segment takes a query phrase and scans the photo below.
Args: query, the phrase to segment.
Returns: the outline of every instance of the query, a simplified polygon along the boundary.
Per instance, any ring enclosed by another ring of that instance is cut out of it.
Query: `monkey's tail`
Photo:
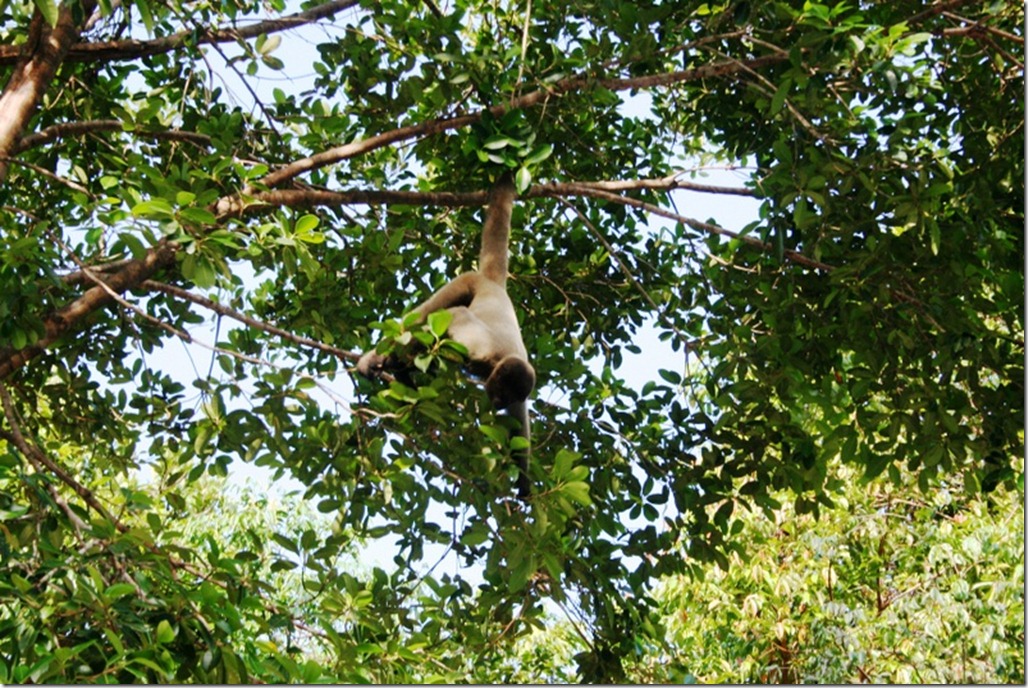
[[[508,407],[507,412],[520,422],[519,435],[527,440],[530,446],[512,452],[513,456],[517,463],[518,471],[517,485],[518,489],[518,497],[523,500],[527,500],[532,495],[532,485],[529,473],[529,467],[531,455],[531,436],[529,416],[526,402],[518,402]]]
[[[490,190],[488,208],[483,228],[479,267],[479,272],[492,281],[505,285],[508,271],[508,248],[513,206],[517,194],[512,175],[505,171]]]

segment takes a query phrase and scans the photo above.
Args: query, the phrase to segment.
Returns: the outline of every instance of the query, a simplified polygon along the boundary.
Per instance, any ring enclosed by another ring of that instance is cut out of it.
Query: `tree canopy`
[[[510,642],[544,626],[548,607],[571,619],[584,649],[573,657],[579,679],[624,680],[633,660],[670,640],[654,591],[659,582],[746,560],[753,516],[815,516],[836,508],[844,487],[892,485],[974,501],[1024,490],[1024,3],[957,0],[876,2],[374,1],[34,0],[0,7],[0,548],[0,681],[480,681],[511,679],[501,659]],[[518,179],[508,285],[539,380],[532,404],[532,498],[516,500],[510,423],[462,371],[462,358],[441,327],[414,326],[401,315],[449,279],[475,266],[486,190],[504,170]],[[303,487],[292,507],[219,500],[211,485],[251,464]],[[415,365],[412,383],[356,379],[352,364],[378,342]],[[364,571],[348,557],[362,541],[395,546],[394,568]],[[439,551],[481,573],[481,582],[433,568]],[[743,196],[760,210],[740,227],[724,220]]]

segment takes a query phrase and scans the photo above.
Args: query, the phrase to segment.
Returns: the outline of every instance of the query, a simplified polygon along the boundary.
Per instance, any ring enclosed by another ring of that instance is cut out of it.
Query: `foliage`
[[[176,476],[165,474],[145,484],[92,485],[98,498],[123,505],[124,532],[82,514],[52,493],[38,477],[19,476],[7,452],[0,478],[4,539],[0,599],[0,626],[3,630],[0,670],[4,682],[88,682],[111,683],[204,681],[210,683],[273,682],[311,682],[323,675],[315,656],[305,657],[311,647],[296,644],[296,625],[317,608],[314,595],[304,589],[306,562],[297,558],[292,542],[311,538],[316,522],[295,496],[280,504],[252,490],[226,491],[225,481],[208,478],[177,484]],[[74,453],[67,452],[68,465],[78,466]],[[338,555],[319,562],[347,563]]]
[[[629,0],[512,3],[331,0],[321,5],[266,2],[28,0],[0,6],[0,348],[0,505],[5,541],[0,667],[6,680],[512,681],[507,649],[546,624],[549,603],[574,619],[579,679],[624,681],[635,660],[668,642],[652,587],[661,577],[708,571],[746,556],[750,511],[815,516],[831,510],[854,475],[881,490],[913,480],[927,504],[1023,492],[1024,342],[1023,3],[978,1],[641,3]],[[540,381],[533,409],[533,499],[514,500],[509,424],[461,372],[461,355],[437,322],[420,331],[401,315],[446,280],[474,266],[484,191],[501,170],[515,170],[519,186],[509,284]],[[302,486],[301,503],[322,516],[251,527],[248,502],[222,504],[193,497],[250,464]],[[353,379],[350,365],[381,338],[416,362],[411,384]],[[395,570],[347,571],[353,538],[396,545]],[[720,224],[738,196],[758,201],[759,216],[745,228]],[[735,189],[702,183],[708,169],[730,166],[742,181]],[[721,194],[712,217],[688,217],[696,193]],[[803,675],[853,679],[853,665],[841,660]],[[440,548],[464,568],[443,576],[430,570]],[[646,354],[646,380],[630,384],[632,354]],[[835,628],[821,612],[793,621],[813,630]],[[638,342],[655,330],[666,350],[642,352]],[[965,608],[985,594],[944,592]],[[875,676],[904,676],[879,657]],[[958,673],[924,661],[921,676]],[[136,477],[141,465],[156,471],[153,483]]]
[[[666,582],[656,596],[664,601],[673,651],[663,658],[649,658],[649,665],[676,667],[680,673],[659,673],[656,680],[682,680],[683,674],[703,683],[785,682],[852,683],[1019,683],[1024,681],[1024,492],[1000,490],[990,498],[967,498],[960,489],[941,488],[925,499],[911,485],[866,487],[855,481],[819,521],[785,506],[771,520],[750,514],[740,536],[749,543],[750,556],[734,559],[727,573],[715,568],[701,581],[685,577]]]

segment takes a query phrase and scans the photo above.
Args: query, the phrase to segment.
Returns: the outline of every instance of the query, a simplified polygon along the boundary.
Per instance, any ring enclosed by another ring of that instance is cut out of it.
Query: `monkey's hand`
[[[357,364],[357,371],[366,378],[373,379],[380,377],[383,372],[385,367],[386,357],[373,350],[364,354],[359,360]]]

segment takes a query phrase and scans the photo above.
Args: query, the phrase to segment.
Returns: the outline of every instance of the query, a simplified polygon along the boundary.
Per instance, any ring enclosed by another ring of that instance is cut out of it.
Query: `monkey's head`
[[[490,400],[497,409],[504,409],[514,403],[525,401],[534,388],[536,377],[533,367],[523,358],[514,355],[510,355],[503,358],[494,368],[484,384]]]

